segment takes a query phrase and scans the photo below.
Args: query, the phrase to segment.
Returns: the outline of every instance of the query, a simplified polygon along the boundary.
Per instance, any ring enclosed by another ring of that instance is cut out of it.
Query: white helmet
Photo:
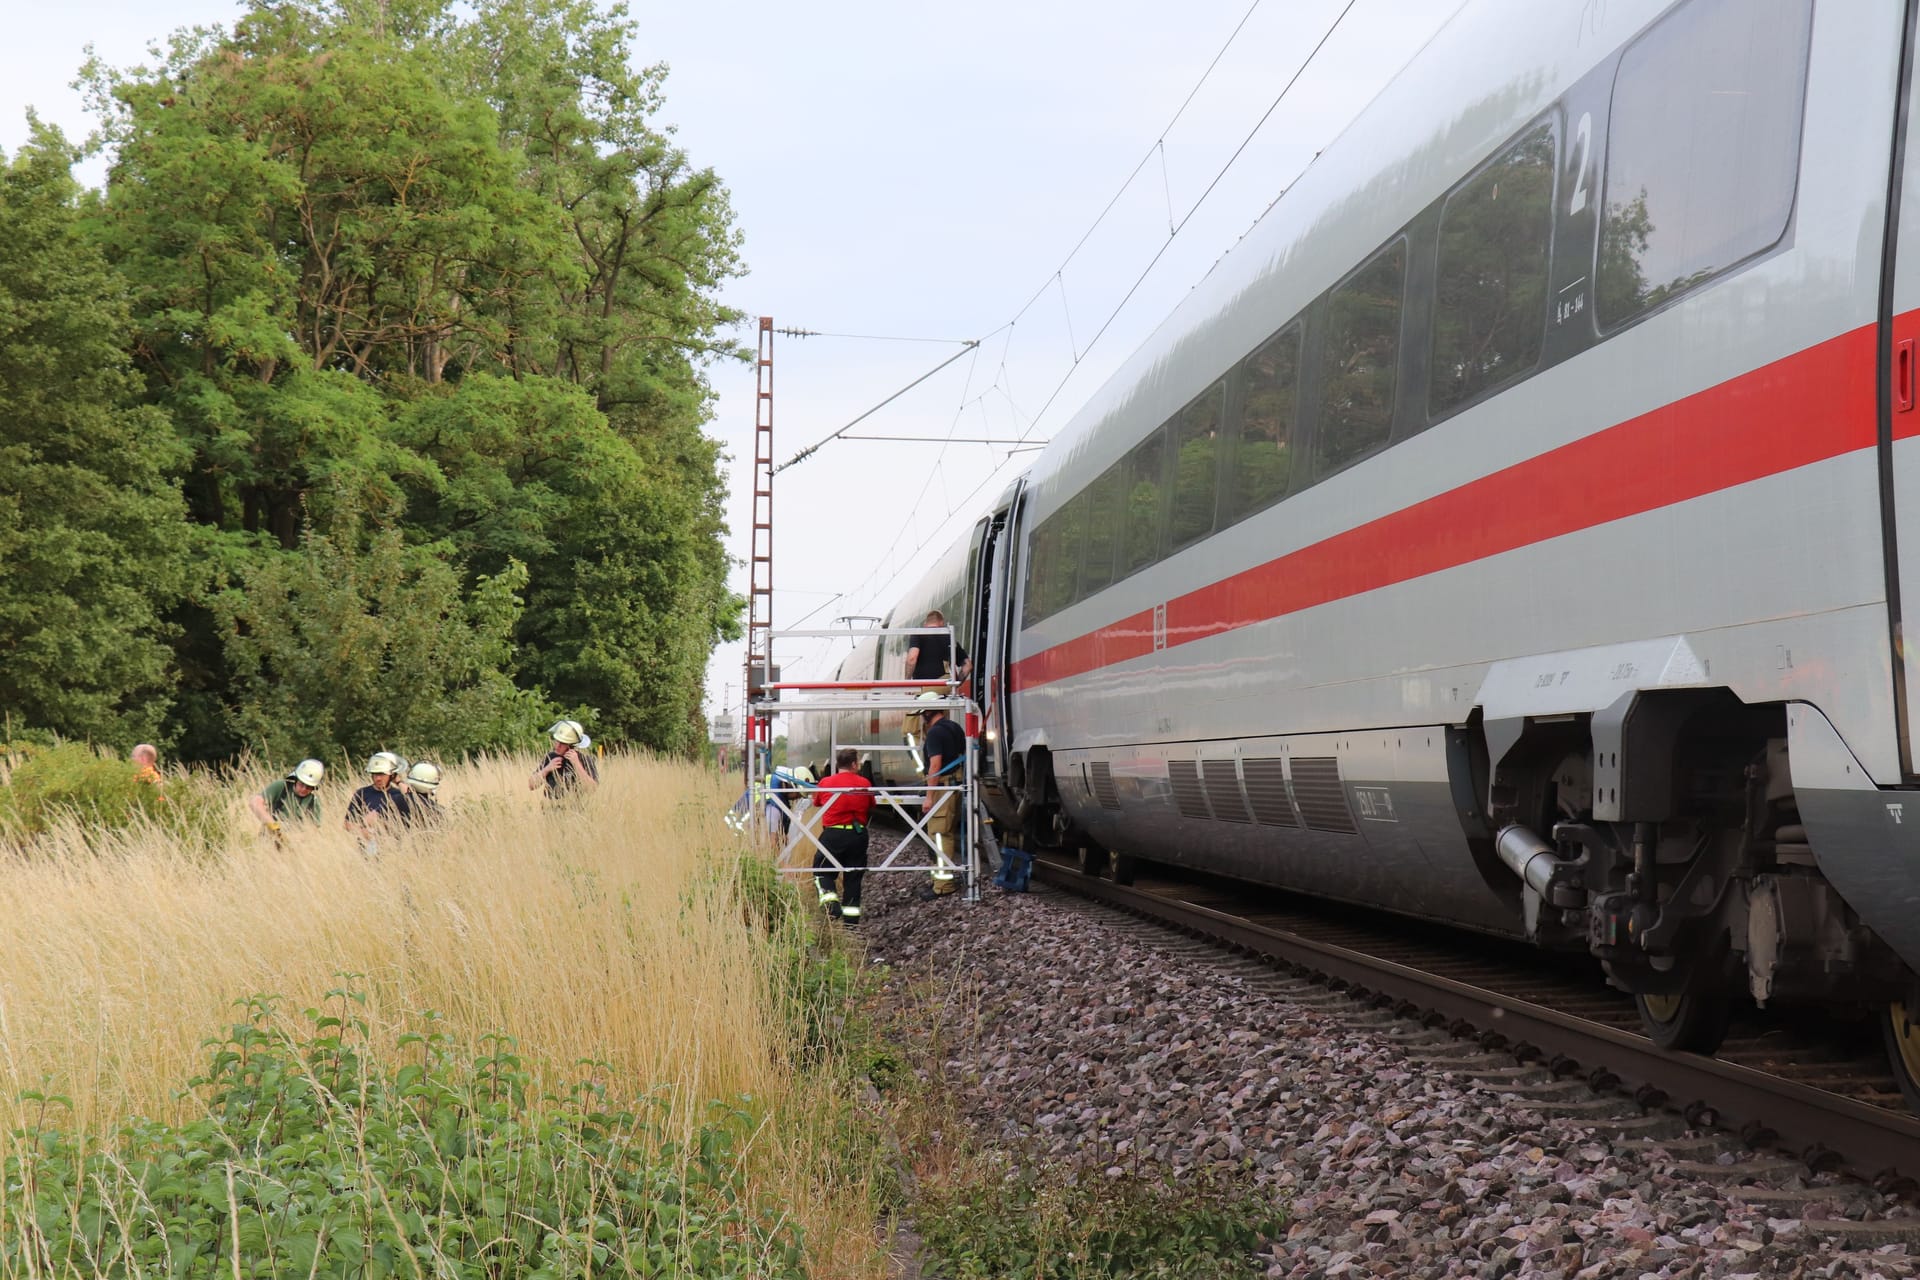
[[[793,776],[802,783],[813,783],[817,781],[814,772],[810,767],[803,765],[793,769]]]
[[[400,758],[390,752],[382,751],[374,754],[368,759],[365,771],[370,775],[392,775],[399,772],[401,764]]]
[[[926,714],[944,713],[945,707],[930,706],[908,711],[908,719],[917,718],[924,718]],[[935,690],[927,690],[918,695],[917,700],[921,702],[940,701],[944,699],[945,695]]]
[[[288,776],[291,780],[299,782],[311,787],[319,787],[324,777],[325,771],[323,763],[316,759],[309,758],[298,763]]]
[[[586,736],[582,726],[576,721],[564,719],[555,723],[549,731],[550,737],[556,742],[571,745],[580,745]]]
[[[422,761],[413,765],[407,776],[408,783],[415,790],[429,793],[436,790],[441,780],[441,770],[430,762]]]

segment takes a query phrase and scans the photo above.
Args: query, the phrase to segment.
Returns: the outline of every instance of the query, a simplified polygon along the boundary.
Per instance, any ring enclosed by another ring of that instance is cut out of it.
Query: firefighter
[[[805,797],[805,789],[815,782],[813,771],[805,766],[779,766],[768,777],[765,787],[765,817],[769,833],[777,845],[782,844],[789,831],[795,809]]]
[[[325,775],[324,765],[317,759],[302,760],[285,777],[273,780],[259,793],[247,799],[250,809],[266,830],[278,837],[284,820],[320,822],[320,811],[316,791]]]
[[[426,829],[438,825],[445,816],[435,794],[441,782],[441,770],[430,762],[422,761],[412,765],[406,776],[408,789],[400,819],[406,826],[417,829]]]
[[[818,838],[822,847],[816,854],[814,865],[820,904],[850,925],[861,919],[861,888],[868,860],[868,823],[875,800],[867,779],[854,770],[859,756],[855,748],[843,747],[834,755],[835,772],[820,780],[814,792],[814,803],[824,806]],[[836,877],[844,882],[844,897],[834,889]]]
[[[529,790],[537,789],[544,784],[549,798],[591,790],[598,785],[597,772],[591,756],[584,754],[580,748],[591,740],[577,721],[562,719],[549,730],[552,747],[529,780]]]
[[[923,800],[924,830],[935,855],[935,865],[931,873],[931,894],[948,895],[957,889],[956,875],[965,792],[935,790],[963,783],[966,739],[961,727],[953,722],[944,708],[929,706],[921,712],[927,790]],[[939,694],[923,694],[922,699],[938,699]]]
[[[366,767],[369,783],[354,792],[348,804],[344,824],[346,829],[361,836],[366,853],[376,853],[376,841],[381,832],[405,820],[407,801],[403,794],[392,787],[399,770],[399,758],[392,753],[381,751],[369,757]]]

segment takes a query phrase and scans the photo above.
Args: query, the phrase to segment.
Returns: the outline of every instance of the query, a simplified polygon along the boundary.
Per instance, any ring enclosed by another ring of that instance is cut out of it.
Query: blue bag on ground
[[[1027,893],[1034,854],[1004,845],[1001,848],[1001,865],[993,883],[1007,892]]]

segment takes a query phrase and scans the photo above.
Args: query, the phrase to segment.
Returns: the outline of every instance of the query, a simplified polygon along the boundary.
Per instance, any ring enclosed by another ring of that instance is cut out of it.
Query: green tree
[[[189,534],[178,489],[167,477],[182,455],[163,415],[131,405],[138,388],[126,358],[127,305],[122,286],[80,229],[76,187],[69,173],[75,154],[57,131],[35,122],[31,141],[10,163],[0,156],[0,565],[0,715],[75,737],[121,740],[156,735],[169,703],[169,652],[160,612],[185,590]]]
[[[466,591],[517,557],[532,575],[518,638],[521,684],[597,710],[597,726],[659,748],[697,750],[702,667],[714,640],[736,634],[740,601],[727,591],[718,446],[701,431],[711,405],[705,366],[738,351],[716,288],[741,267],[726,189],[649,122],[661,105],[662,67],[633,68],[631,19],[580,0],[489,0],[457,10],[445,0],[253,0],[231,34],[213,30],[178,35],[158,69],[88,71],[114,165],[95,231],[135,287],[139,366],[192,452],[186,487],[193,518],[220,533],[218,569],[230,580],[250,572],[267,547],[299,548],[303,522],[342,502],[372,526],[398,528],[411,546],[440,545],[467,566]],[[226,631],[204,600],[182,611],[181,663],[194,687],[182,708],[210,743],[211,708],[235,674]]]
[[[511,640],[527,572],[517,560],[464,594],[457,571],[429,548],[409,546],[394,528],[363,535],[359,520],[345,514],[328,533],[309,528],[298,551],[274,553],[243,570],[239,586],[219,596],[216,607],[235,672],[230,711],[234,733],[271,759],[355,756],[388,746],[446,755],[528,744],[557,714],[544,697],[514,686]]]

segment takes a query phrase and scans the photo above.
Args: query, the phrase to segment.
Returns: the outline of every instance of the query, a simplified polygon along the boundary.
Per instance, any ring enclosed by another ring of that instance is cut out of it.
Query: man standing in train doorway
[[[920,713],[923,726],[927,790],[923,799],[924,831],[935,856],[928,896],[952,894],[958,886],[955,874],[959,867],[964,791],[935,790],[964,783],[966,737],[960,726],[954,723],[944,708],[930,707]],[[938,697],[938,693],[921,696]]]
[[[868,861],[868,823],[875,799],[865,776],[855,771],[858,760],[856,748],[839,748],[834,757],[835,771],[819,781],[814,792],[815,803],[824,806],[818,838],[822,849],[815,855],[814,868],[820,904],[850,925],[857,924],[862,914],[862,884]],[[842,891],[836,892],[835,879],[843,881]]]
[[[956,638],[949,653],[949,635],[923,632],[912,634],[906,656],[906,678],[914,680],[945,680],[951,671],[963,684],[971,675],[971,659]],[[928,612],[923,625],[931,627],[946,627],[943,611],[935,609]]]

